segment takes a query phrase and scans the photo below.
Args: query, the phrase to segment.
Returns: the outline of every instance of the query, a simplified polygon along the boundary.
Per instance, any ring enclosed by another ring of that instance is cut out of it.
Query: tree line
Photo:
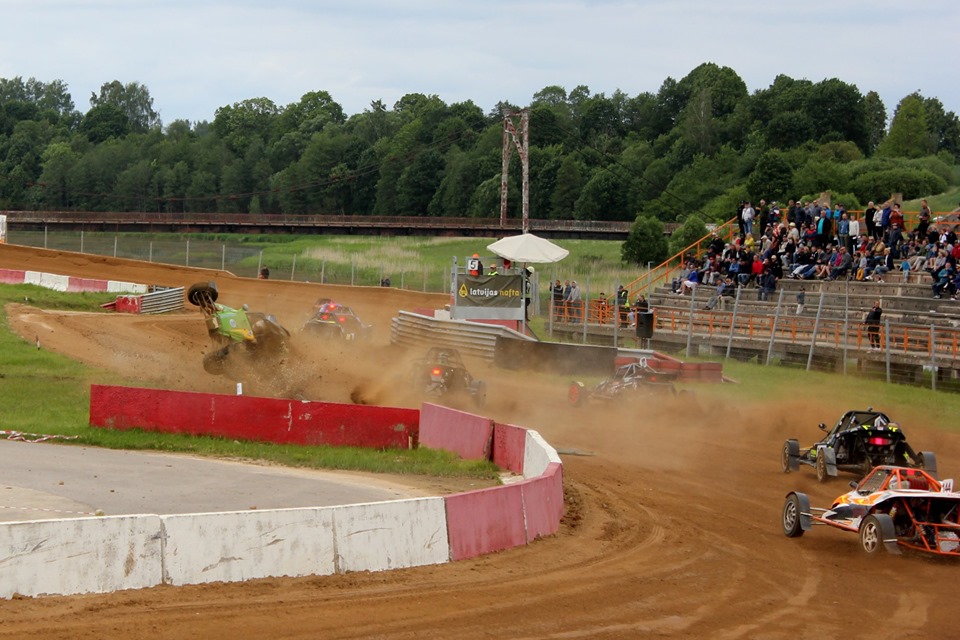
[[[770,86],[751,93],[735,70],[705,62],[680,79],[666,78],[657,92],[594,94],[586,87],[545,86],[525,107],[502,102],[486,113],[471,101],[447,104],[434,95],[410,93],[389,107],[377,99],[361,113],[348,115],[326,90],[307,93],[297,102],[282,107],[262,96],[218,108],[210,121],[161,123],[146,85],[112,81],[90,96],[90,109],[79,112],[64,82],[0,78],[0,210],[135,211],[499,217],[503,113],[529,109],[530,216],[548,219],[685,221],[693,212],[706,222],[728,219],[741,199],[787,200],[831,191],[851,209],[898,191],[908,199],[941,192],[956,182],[960,157],[960,119],[936,98],[910,93],[897,104],[891,121],[878,94],[834,78],[816,82],[779,75]],[[507,214],[520,217],[520,159],[513,153]]]

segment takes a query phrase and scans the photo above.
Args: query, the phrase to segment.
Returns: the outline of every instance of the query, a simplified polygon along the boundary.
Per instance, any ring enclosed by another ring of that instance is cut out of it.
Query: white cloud
[[[666,77],[681,78],[702,62],[713,62],[736,70],[751,91],[767,87],[779,73],[815,81],[836,76],[865,92],[876,89],[890,109],[913,90],[940,98],[948,110],[960,111],[960,92],[944,35],[960,16],[960,4],[939,0],[908,4],[886,0],[811,1],[789,5],[758,0],[700,1],[544,1],[532,0],[473,2],[429,0],[276,1],[272,3],[255,2],[88,0],[0,0],[6,30],[0,42],[0,77],[33,77],[67,82],[78,109],[87,110],[89,94],[111,80],[146,84],[164,121],[212,119],[217,108],[250,98],[267,97],[283,107],[310,91],[325,90],[352,115],[380,98],[390,105],[407,93],[435,94],[448,103],[472,100],[487,112],[501,99],[524,106],[542,87],[587,85],[595,94],[656,92]]]

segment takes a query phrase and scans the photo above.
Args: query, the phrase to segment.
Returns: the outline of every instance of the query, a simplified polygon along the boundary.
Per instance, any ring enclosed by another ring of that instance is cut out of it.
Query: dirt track
[[[486,370],[492,417],[537,429],[557,448],[594,452],[593,456],[564,456],[568,516],[560,534],[525,547],[465,562],[403,571],[180,588],[160,588],[108,595],[0,601],[0,637],[89,638],[615,638],[652,637],[713,638],[955,638],[958,564],[917,557],[865,557],[853,535],[820,528],[800,540],[789,540],[780,533],[779,512],[785,492],[795,488],[808,492],[815,506],[843,491],[844,481],[818,486],[810,468],[785,477],[779,470],[778,450],[785,437],[815,438],[815,423],[832,419],[851,406],[812,406],[785,388],[783,401],[734,406],[703,399],[691,405],[648,406],[641,415],[565,408],[563,383],[541,377]],[[315,299],[326,294],[354,307],[377,328],[372,346],[359,352],[320,356],[306,345],[296,344],[303,374],[287,382],[312,399],[347,400],[359,391],[367,401],[406,403],[395,384],[399,354],[387,349],[390,319],[398,309],[442,305],[443,297],[375,288],[347,288],[242,279],[190,269],[0,246],[0,267],[169,285],[188,285],[197,280],[217,279],[223,302],[274,312],[286,326],[297,327]],[[228,391],[232,384],[203,373],[199,354],[208,346],[198,312],[162,318],[45,313],[19,306],[9,310],[12,325],[29,339],[87,362],[169,388]],[[920,425],[920,418],[882,407],[905,423],[915,447],[937,451],[942,476],[957,477],[960,437]]]

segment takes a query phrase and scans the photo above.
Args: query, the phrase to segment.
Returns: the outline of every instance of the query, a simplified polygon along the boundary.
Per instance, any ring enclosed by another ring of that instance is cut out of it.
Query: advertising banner
[[[523,283],[520,275],[501,275],[475,276],[464,274],[458,274],[454,294],[454,304],[450,314],[456,319],[488,319],[521,320],[523,316]]]

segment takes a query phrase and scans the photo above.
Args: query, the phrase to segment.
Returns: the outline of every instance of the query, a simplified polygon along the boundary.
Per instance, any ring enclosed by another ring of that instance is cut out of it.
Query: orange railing
[[[683,267],[683,258],[688,254],[700,258],[713,238],[713,233],[717,233],[725,243],[732,240],[738,228],[736,218],[732,218],[719,226],[714,230],[669,258],[643,275],[624,286],[629,291],[630,301],[634,300],[639,292],[647,294],[650,290],[663,283],[669,282],[675,277],[679,275]]]
[[[891,323],[887,332],[887,326],[881,326],[879,348],[883,351],[889,350],[892,354],[951,360],[960,359],[960,329]],[[777,319],[774,340],[781,342],[806,343],[811,341],[816,327],[816,345],[823,347],[858,349],[870,349],[868,329],[863,323],[821,319],[818,323],[814,318],[782,315]],[[675,333],[689,332],[692,317],[694,335],[727,339],[731,335],[732,311],[695,311],[667,308],[657,308],[656,328]],[[774,315],[738,312],[732,334],[735,338],[769,340],[774,327]]]

